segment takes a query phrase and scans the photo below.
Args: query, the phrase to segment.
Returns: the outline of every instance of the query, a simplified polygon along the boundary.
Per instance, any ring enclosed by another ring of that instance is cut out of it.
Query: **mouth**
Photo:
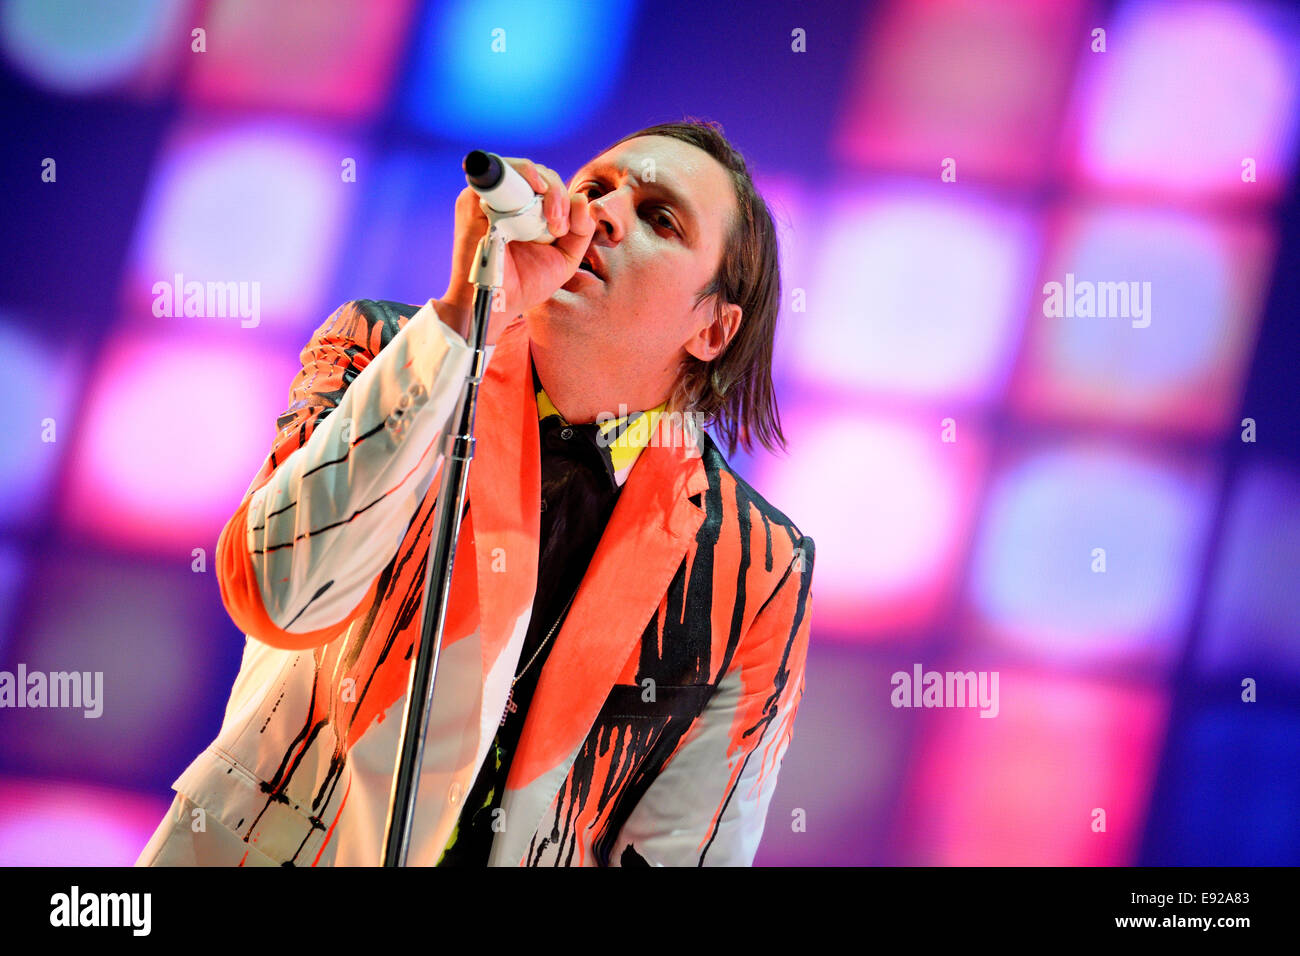
[[[584,268],[579,268],[560,288],[565,291],[572,292],[576,292],[590,284],[602,282],[593,272]]]
[[[605,284],[607,276],[606,268],[596,247],[593,245],[588,247],[577,270],[560,288],[568,293],[580,293],[589,286],[594,290],[596,283]]]
[[[589,247],[579,267],[579,271],[584,271],[601,281],[605,281],[606,277],[604,266],[594,248],[595,247]]]

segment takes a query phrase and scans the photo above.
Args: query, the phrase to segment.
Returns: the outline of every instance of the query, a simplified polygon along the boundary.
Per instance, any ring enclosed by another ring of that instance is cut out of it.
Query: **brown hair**
[[[749,452],[755,439],[770,451],[786,447],[771,377],[774,337],[781,292],[776,231],[769,209],[755,188],[743,156],[728,142],[719,123],[687,116],[682,122],[653,125],[622,137],[609,148],[640,136],[665,136],[694,145],[713,157],[728,171],[735,190],[738,213],[732,220],[717,273],[695,297],[696,306],[711,296],[718,295],[718,314],[725,303],[739,305],[742,311],[739,327],[721,353],[708,363],[687,355],[681,366],[678,382],[668,403],[669,410],[702,415],[705,423],[713,426],[727,443],[728,454],[734,454],[738,441]]]

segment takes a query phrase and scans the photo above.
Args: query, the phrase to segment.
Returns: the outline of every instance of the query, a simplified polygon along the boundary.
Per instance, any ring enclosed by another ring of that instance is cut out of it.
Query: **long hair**
[[[771,451],[786,448],[771,376],[771,365],[781,290],[776,229],[766,203],[755,188],[743,156],[731,145],[717,122],[689,117],[678,123],[657,124],[624,136],[608,148],[637,137],[655,135],[673,138],[696,146],[718,161],[728,172],[736,194],[738,215],[733,218],[724,245],[720,265],[710,282],[695,295],[695,306],[717,295],[716,316],[727,303],[738,305],[742,310],[739,327],[723,350],[709,363],[688,354],[680,366],[677,383],[668,402],[668,410],[697,416],[726,442],[729,454],[734,454],[738,442],[749,452],[755,440]]]

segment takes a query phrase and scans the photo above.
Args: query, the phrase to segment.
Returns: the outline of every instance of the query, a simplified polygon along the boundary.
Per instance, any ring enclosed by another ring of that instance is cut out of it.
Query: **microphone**
[[[505,229],[508,239],[537,242],[548,244],[554,242],[555,237],[550,233],[542,208],[542,198],[516,169],[497,154],[474,149],[466,155],[462,164],[468,186],[476,192],[492,224]]]

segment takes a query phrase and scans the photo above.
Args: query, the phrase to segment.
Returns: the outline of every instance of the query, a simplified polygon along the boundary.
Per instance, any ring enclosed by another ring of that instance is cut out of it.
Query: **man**
[[[714,125],[693,122],[650,127],[626,137],[579,170],[568,189],[555,172],[524,160],[509,160],[543,196],[554,244],[510,244],[505,273],[505,310],[493,315],[465,509],[425,750],[409,861],[414,865],[748,865],[753,861],[801,695],[809,629],[813,542],[734,473],[698,422],[710,420],[730,444],[782,441],[769,374],[779,286],[774,227],[741,159]],[[468,189],[458,199],[451,280],[445,295],[420,307],[367,300],[345,304],[318,329],[305,349],[271,453],[220,538],[218,559],[222,601],[248,638],[218,739],[174,782],[177,798],[138,862],[155,865],[373,865],[379,862],[409,670],[422,619],[422,594],[439,482],[441,439],[469,365],[470,258],[487,221]]]

